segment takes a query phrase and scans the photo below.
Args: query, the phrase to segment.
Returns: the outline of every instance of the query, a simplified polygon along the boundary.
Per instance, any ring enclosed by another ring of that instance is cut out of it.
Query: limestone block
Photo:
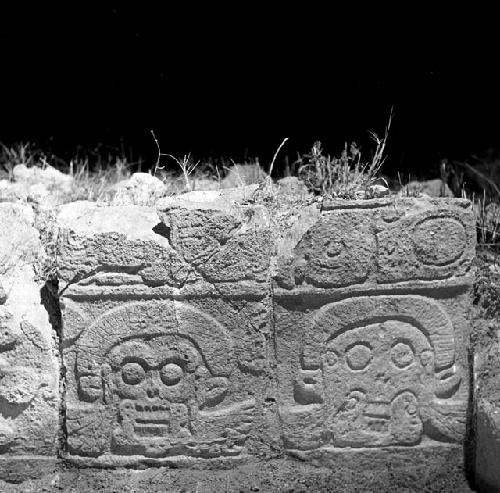
[[[334,201],[324,204],[321,214],[296,242],[279,255],[275,277],[278,287],[290,290],[297,287],[336,288],[366,283],[377,284],[421,280],[444,279],[467,275],[475,252],[475,220],[470,201],[458,199],[423,199],[377,199],[358,201]]]
[[[470,456],[473,460],[474,484],[478,491],[495,492],[500,490],[500,470],[498,466],[500,454],[500,354],[498,340],[498,335],[491,335],[475,347],[473,366],[474,374],[474,400],[473,419],[474,433],[473,452]]]
[[[117,301],[103,305],[102,300],[96,299],[85,303],[65,298],[63,305],[63,320],[69,336],[63,357],[68,371],[66,386],[66,423],[69,457],[77,462],[96,465],[136,465],[142,463],[189,463],[197,459],[237,459],[249,454],[265,453],[274,437],[276,441],[279,436],[275,410],[266,408],[265,398],[273,388],[268,355],[272,348],[270,318],[266,303],[239,300],[232,303],[219,299],[179,300]]]
[[[183,209],[171,209],[164,214],[164,222],[170,226],[172,246],[199,275],[210,284],[233,283],[246,283],[252,285],[266,285],[269,277],[270,258],[273,252],[273,240],[265,209],[249,207],[241,210]]]
[[[91,202],[78,202],[62,206],[57,219],[60,239],[58,259],[58,275],[61,283],[70,293],[84,297],[105,290],[109,296],[145,293],[160,295],[211,293],[215,295],[244,293],[265,294],[270,290],[268,284],[270,259],[273,246],[269,227],[261,223],[262,211],[255,209],[219,211],[196,206],[191,209],[175,207],[160,213],[150,207],[132,206],[101,207]]]
[[[278,446],[280,434],[275,395],[275,379],[271,367],[273,352],[269,273],[270,243],[267,230],[256,225],[242,213],[194,206],[190,209],[175,207],[159,213],[147,207],[110,207],[103,209],[86,202],[62,207],[58,219],[61,236],[59,271],[62,282],[63,359],[66,369],[66,424],[68,459],[78,464],[100,466],[140,466],[146,464],[190,464],[194,462],[232,462],[267,453]]]
[[[45,469],[48,461],[42,457],[55,457],[59,433],[59,361],[54,332],[50,324],[48,315],[41,303],[40,286],[35,281],[34,267],[41,250],[38,232],[33,226],[34,218],[30,207],[17,204],[3,203],[0,207],[0,222],[2,229],[0,240],[0,338],[0,456],[3,466],[0,470],[0,478],[11,479],[18,474],[23,475],[24,465],[19,468],[14,464],[30,462],[28,469],[37,469],[37,462]]]
[[[145,207],[100,207],[85,202],[61,207],[59,215],[60,241],[58,264],[63,325],[63,358],[66,369],[66,426],[68,459],[80,465],[142,467],[148,465],[228,464],[278,451],[329,464],[338,464],[343,453],[362,464],[374,458],[385,465],[391,457],[430,461],[435,454],[451,458],[460,470],[469,392],[466,349],[474,240],[473,216],[468,202],[426,199],[342,201],[287,210],[275,210],[233,202],[228,204],[217,194],[217,201],[174,201],[160,211]]]
[[[147,173],[133,173],[128,179],[123,180],[112,186],[108,192],[114,195],[111,201],[112,205],[150,205],[163,196],[167,194],[167,186],[159,179]]]
[[[467,199],[446,199],[406,200],[396,203],[395,210],[381,210],[382,224],[377,228],[378,258],[377,282],[392,282],[419,279],[423,280],[442,279],[466,275],[470,268],[471,262],[475,255],[475,220],[471,204]]]
[[[279,405],[284,445],[290,453],[326,463],[346,450],[390,454],[400,447],[412,447],[432,453],[449,447],[458,462],[462,461],[469,391],[466,346],[469,329],[467,317],[470,306],[471,266],[475,245],[473,215],[468,202],[458,200],[402,199],[326,203],[318,216],[309,216],[303,235],[294,235],[293,247],[279,248],[275,274],[274,304],[279,390]]]
[[[19,164],[13,167],[12,173],[15,181],[24,185],[43,184],[55,191],[59,191],[67,193],[71,193],[73,182],[73,177],[62,172],[49,165],[42,168],[36,166],[28,167],[23,164]]]
[[[430,440],[459,443],[464,437],[468,390],[463,336],[455,333],[465,331],[465,314],[450,311],[458,309],[456,300],[450,299],[441,302],[419,295],[372,295],[351,297],[339,301],[312,306],[296,299],[277,302],[276,309],[281,408],[285,440],[292,449],[312,449],[322,447],[376,447],[402,445],[417,445]],[[461,302],[465,304],[467,295],[462,295]]]

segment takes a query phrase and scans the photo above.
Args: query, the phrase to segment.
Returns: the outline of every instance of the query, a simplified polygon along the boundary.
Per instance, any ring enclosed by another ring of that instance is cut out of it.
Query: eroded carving
[[[29,422],[33,419],[28,411],[40,401],[49,401],[53,396],[50,390],[43,396],[43,391],[54,387],[53,377],[49,374],[49,369],[45,363],[43,357],[47,348],[45,343],[36,328],[23,319],[20,324],[20,330],[16,332],[13,314],[4,306],[0,306],[0,453],[10,452],[14,448],[19,447],[21,443],[30,438],[26,430],[30,428]],[[43,424],[41,419],[39,428],[43,429]]]
[[[234,456],[241,453],[252,425],[255,402],[253,398],[242,399],[232,396],[231,376],[237,367],[233,355],[233,341],[222,326],[209,316],[180,302],[163,301],[130,303],[108,312],[93,323],[81,336],[76,344],[75,377],[68,412],[68,441],[72,454],[96,456],[104,454],[158,458],[177,456],[205,457]],[[90,436],[95,431],[98,436]]]
[[[304,448],[301,435],[291,429],[298,419],[305,420],[305,416],[322,421],[310,425],[305,434],[313,434],[314,427],[322,429],[313,445],[307,442],[306,448],[330,445],[340,447],[372,447],[398,445],[415,445],[426,439],[458,441],[464,434],[466,405],[461,371],[455,359],[454,334],[450,319],[437,302],[420,296],[374,296],[354,298],[331,304],[320,310],[306,339],[295,381],[294,398],[298,407],[283,410],[287,438],[290,447]]]
[[[463,254],[467,245],[467,238],[465,229],[462,223],[458,220],[454,218],[438,217],[429,217],[416,224],[413,233],[414,252],[421,263],[437,266],[451,264],[460,258]]]
[[[376,252],[376,245],[375,236],[371,226],[373,218],[365,212],[361,214],[357,211],[341,211],[322,216],[306,233],[293,250],[293,259],[282,259],[276,279],[281,286],[290,289],[296,285],[304,283],[319,287],[339,287],[366,281],[375,258]]]
[[[464,275],[474,255],[475,237],[472,214],[466,214],[452,210],[440,210],[408,217],[402,216],[397,220],[381,229],[377,235],[378,246],[379,268],[378,278],[382,281],[397,281],[413,279],[438,279],[447,278],[453,275]]]
[[[338,209],[321,215],[314,225],[304,234],[290,253],[279,258],[277,271],[274,277],[279,286],[286,289],[311,286],[319,288],[336,288],[373,281],[380,282],[445,279],[454,276],[462,276],[467,273],[474,254],[475,240],[474,217],[470,209],[457,208],[447,202],[440,207],[418,209],[413,202],[410,206],[395,203],[393,207],[384,207],[378,210],[346,210]]]

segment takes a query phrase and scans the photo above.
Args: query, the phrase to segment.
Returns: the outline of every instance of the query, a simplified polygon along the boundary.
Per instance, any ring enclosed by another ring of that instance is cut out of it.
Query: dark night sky
[[[267,163],[284,137],[291,138],[285,150],[292,159],[309,149],[314,141],[320,139],[329,153],[338,154],[344,142],[354,140],[368,148],[368,129],[382,133],[392,106],[395,114],[389,139],[387,171],[419,174],[424,169],[434,169],[440,157],[459,158],[491,148],[500,149],[500,86],[497,75],[496,41],[454,25],[420,22],[416,29],[409,29],[409,13],[405,21],[383,26],[372,20],[369,28],[355,16],[325,15],[315,10],[298,12],[302,16],[292,23],[278,16],[235,9],[230,21],[212,14],[210,18],[190,5],[182,15],[143,7],[102,6],[98,7],[21,7],[3,14],[1,76],[0,142],[28,141],[62,154],[73,154],[79,145],[90,149],[100,143],[111,146],[120,146],[153,162],[156,152],[149,131],[154,128],[164,151],[175,155],[192,151],[196,157],[223,156],[241,160],[245,153]]]

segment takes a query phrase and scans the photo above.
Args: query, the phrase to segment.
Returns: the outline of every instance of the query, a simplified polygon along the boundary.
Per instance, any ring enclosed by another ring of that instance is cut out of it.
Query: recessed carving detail
[[[233,340],[222,326],[209,316],[178,301],[128,303],[103,314],[81,335],[76,345],[74,388],[69,391],[68,443],[72,454],[96,457],[104,453],[121,456],[141,456],[155,458],[186,456],[207,458],[240,455],[252,425],[255,402],[253,398],[239,399],[233,398],[231,375],[238,369],[233,354]],[[101,426],[90,425],[99,421]]]
[[[430,217],[418,223],[413,232],[414,252],[421,263],[432,265],[441,266],[453,263],[461,257],[467,245],[467,238],[465,229],[462,223],[458,220],[453,218],[440,217]]]
[[[295,383],[295,400],[297,408],[286,406],[282,411],[286,430],[290,430],[287,439],[293,448],[311,448],[307,439],[302,442],[300,433],[292,428],[299,418],[319,419],[318,423],[309,425],[308,433],[312,435],[310,426],[322,429],[314,446],[359,447],[376,447],[396,445],[416,445],[425,438],[454,441],[460,439],[464,431],[466,404],[456,396],[463,379],[461,371],[456,362],[453,326],[448,316],[435,301],[419,296],[393,296],[389,295],[353,298],[325,306],[317,314],[306,336]]]

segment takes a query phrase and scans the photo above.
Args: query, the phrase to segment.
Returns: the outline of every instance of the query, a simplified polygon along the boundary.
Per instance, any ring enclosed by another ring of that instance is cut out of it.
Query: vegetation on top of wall
[[[313,193],[328,198],[341,198],[345,199],[372,198],[374,194],[371,187],[380,181],[380,172],[386,157],[384,153],[389,133],[391,122],[390,117],[383,138],[378,137],[374,132],[370,135],[377,146],[370,160],[364,160],[360,149],[354,142],[349,145],[346,144],[339,158],[324,154],[321,142],[315,142],[310,152],[298,159],[298,176]]]

